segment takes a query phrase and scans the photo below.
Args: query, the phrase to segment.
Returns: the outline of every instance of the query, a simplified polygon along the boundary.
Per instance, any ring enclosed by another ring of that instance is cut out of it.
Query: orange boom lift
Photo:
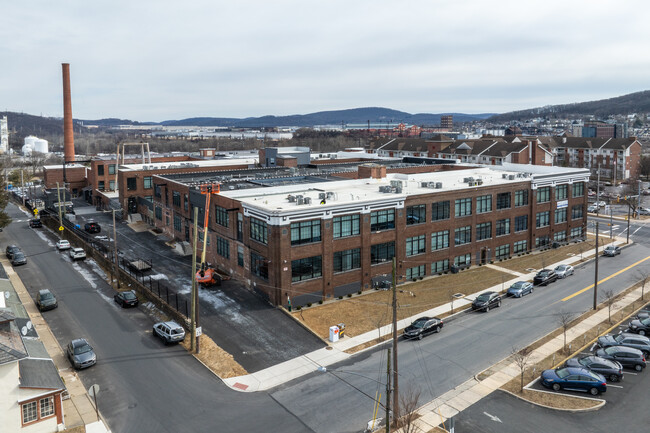
[[[200,185],[200,192],[206,196],[204,216],[203,235],[203,246],[200,269],[196,273],[196,279],[197,283],[205,285],[219,285],[221,282],[221,277],[216,270],[208,266],[206,262],[207,237],[209,218],[210,203],[211,195],[220,193],[220,184],[215,183],[213,184],[204,184]]]

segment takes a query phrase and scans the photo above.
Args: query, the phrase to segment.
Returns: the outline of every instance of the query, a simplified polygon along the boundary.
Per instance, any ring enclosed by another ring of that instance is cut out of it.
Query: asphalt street
[[[98,360],[95,366],[78,373],[86,389],[94,384],[99,384],[98,406],[114,433],[201,432],[208,431],[231,432],[302,432],[309,431],[301,421],[275,401],[266,393],[239,393],[230,389],[179,346],[165,346],[150,333],[153,322],[141,309],[122,309],[115,304],[112,298],[114,292],[103,279],[96,276],[92,261],[72,263],[65,252],[58,252],[54,246],[55,238],[44,229],[30,229],[27,224],[28,217],[11,203],[6,210],[15,221],[0,234],[3,246],[13,242],[26,252],[28,264],[15,269],[34,299],[38,289],[50,288],[58,298],[59,308],[42,314],[63,348],[71,339],[85,337],[95,349]]]
[[[201,289],[199,294],[201,325],[205,333],[211,337],[218,345],[229,353],[249,372],[255,372],[324,347],[324,343],[293,320],[249,290],[240,282],[230,280],[223,283],[221,287]],[[118,220],[116,227],[119,251],[126,259],[142,258],[153,262],[153,271],[146,274],[176,288],[188,301],[191,288],[191,256],[182,256],[176,253],[165,243],[166,239],[162,236],[157,236],[149,232],[135,232],[124,222]],[[110,213],[99,212],[81,200],[75,200],[75,208],[77,212],[77,223],[83,227],[85,222],[92,219],[101,224],[102,231],[101,235],[112,237],[113,218]]]
[[[421,392],[421,403],[427,402],[454,388],[481,371],[508,356],[514,347],[522,348],[559,327],[558,312],[566,311],[577,315],[591,308],[593,301],[593,289],[574,295],[594,282],[594,265],[593,261],[576,269],[575,275],[544,287],[537,287],[533,294],[520,299],[505,299],[501,307],[486,313],[468,313],[448,322],[442,332],[419,341],[399,341],[400,390],[416,389]],[[306,378],[281,386],[272,393],[273,397],[317,432],[357,432],[372,418],[374,396],[380,392],[385,395],[386,350],[382,348],[365,353],[330,368],[327,373],[315,373]],[[650,256],[650,248],[636,244],[623,250],[621,255],[614,258],[601,257],[599,261],[599,281],[598,288],[600,295],[610,289],[617,293],[636,282],[637,268],[650,273],[650,258],[620,273],[625,268]],[[313,407],[327,407],[335,404],[336,416],[332,417],[330,411],[313,411]]]

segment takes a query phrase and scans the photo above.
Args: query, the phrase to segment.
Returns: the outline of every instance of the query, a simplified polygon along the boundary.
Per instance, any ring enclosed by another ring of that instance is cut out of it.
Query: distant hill
[[[611,115],[624,115],[636,113],[645,113],[650,112],[650,91],[646,90],[612,98],[587,102],[557,105],[548,106],[510,112],[496,115],[489,118],[488,120],[496,122],[502,122],[514,120],[524,120],[536,117],[565,118],[593,115],[601,118],[605,118]]]
[[[0,112],[0,117],[6,116],[8,121],[8,125],[10,133],[10,137],[15,136],[24,137],[30,135],[42,136],[47,136],[63,134],[63,118],[58,118],[37,116],[23,113],[9,112]]]
[[[439,125],[442,114],[412,114],[386,108],[376,107],[368,107],[342,110],[324,111],[302,115],[274,116],[270,115],[261,117],[240,119],[234,118],[215,118],[205,117],[163,121],[161,125],[172,126],[192,125],[200,126],[263,127],[288,126],[308,127],[318,125],[340,125],[341,123],[350,124],[380,123],[389,122],[393,124],[402,122],[419,125]],[[484,119],[490,117],[494,113],[476,114],[448,113],[453,114],[455,122],[463,122]]]

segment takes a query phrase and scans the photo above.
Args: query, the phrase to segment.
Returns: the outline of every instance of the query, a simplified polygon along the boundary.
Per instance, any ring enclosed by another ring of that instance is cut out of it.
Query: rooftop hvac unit
[[[402,188],[403,187],[400,186],[396,187],[394,192],[398,194],[401,194],[402,192]]]
[[[327,199],[329,200],[334,198],[335,197],[335,193],[333,192],[327,192],[326,195]]]
[[[296,199],[299,200],[299,199],[303,199],[303,195],[296,195]]]
[[[428,182],[421,182],[421,186],[422,188],[426,188],[430,187],[430,183]]]
[[[442,182],[436,182],[435,184],[435,188],[437,189],[441,189],[443,186]]]
[[[402,187],[402,181],[398,180],[391,180],[390,182],[390,186],[393,187],[397,188],[398,187]]]
[[[379,186],[379,192],[386,193],[390,193],[392,188],[389,186]]]
[[[293,195],[288,195],[287,198],[289,202],[295,202],[296,200],[295,196]]]
[[[312,201],[311,197],[305,197],[304,200],[304,204],[309,205],[310,205]]]
[[[296,202],[297,205],[303,205],[304,203],[304,198],[302,196],[298,196]]]
[[[463,179],[463,183],[468,183],[470,180],[470,178],[466,177],[464,178]]]
[[[478,185],[482,185],[483,184],[483,180],[481,179],[479,179],[476,181]]]
[[[512,175],[512,174],[508,176],[509,181],[510,180],[514,180],[515,179],[515,175]]]
[[[506,179],[508,175],[505,173],[503,173],[502,176],[503,179]]]
[[[320,192],[318,196],[319,200],[322,200],[326,198],[326,194],[324,192]]]

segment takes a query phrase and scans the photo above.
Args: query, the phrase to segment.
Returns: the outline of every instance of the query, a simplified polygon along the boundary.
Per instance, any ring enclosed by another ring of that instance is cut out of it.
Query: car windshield
[[[21,259],[25,257],[23,253],[19,252],[15,252],[14,254],[14,258],[17,259]]]
[[[620,334],[618,335],[617,335],[613,337],[615,341],[619,342],[619,343],[623,341],[625,338],[626,337]]]
[[[84,344],[83,344],[74,348],[74,354],[77,355],[83,354],[88,352],[92,351],[92,350],[91,346],[86,343]]]
[[[526,283],[524,282],[518,281],[520,282],[514,282],[516,283],[512,284],[511,288],[516,289],[520,289],[524,287]]]
[[[589,366],[593,362],[591,358],[590,357],[587,357],[579,359],[579,363],[585,366]]]
[[[40,297],[43,300],[48,300],[53,298],[53,296],[50,292],[46,292],[41,294]]]
[[[175,329],[171,329],[171,334],[174,335],[178,335],[183,333],[184,332],[182,328],[173,328]]]
[[[137,299],[134,293],[129,291],[130,292],[124,292],[123,295],[124,299],[129,300]]]
[[[412,326],[415,328],[420,328],[424,327],[425,323],[426,323],[426,319],[418,319],[412,323]]]
[[[557,267],[556,270],[561,271],[563,271],[567,269],[567,266],[565,265],[561,265]]]
[[[558,369],[557,368],[556,373],[559,378],[564,378],[568,376],[569,375],[569,371],[566,369]]]
[[[619,351],[614,347],[609,347],[604,349],[605,353],[609,355],[613,355],[617,353]]]
[[[548,271],[540,271],[538,275],[544,277],[542,276],[546,276],[548,273]]]
[[[650,317],[646,317],[646,318],[640,320],[641,323],[646,326],[650,326]]]
[[[486,301],[490,299],[491,294],[482,294],[477,297],[478,302],[479,301]]]

